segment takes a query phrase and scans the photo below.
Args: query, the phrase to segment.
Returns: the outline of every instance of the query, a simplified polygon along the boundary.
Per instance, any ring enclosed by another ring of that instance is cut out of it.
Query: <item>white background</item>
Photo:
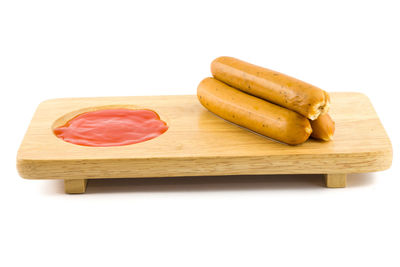
[[[0,1],[1,177],[0,266],[285,266],[400,266],[400,221],[399,217],[400,189],[398,149],[400,129],[399,122],[400,21],[398,1],[145,1],[132,1]],[[283,72],[316,85],[328,91],[355,91],[369,95],[391,139],[394,151],[393,165],[389,170],[372,174],[350,175],[346,189],[328,189],[323,187],[321,176],[268,176],[226,179],[213,177],[138,181],[124,180],[91,182],[84,195],[64,195],[62,181],[38,181],[21,179],[14,168],[17,150],[37,105],[45,99],[63,97],[194,94],[199,81],[210,74],[209,65],[214,57],[228,55]]]

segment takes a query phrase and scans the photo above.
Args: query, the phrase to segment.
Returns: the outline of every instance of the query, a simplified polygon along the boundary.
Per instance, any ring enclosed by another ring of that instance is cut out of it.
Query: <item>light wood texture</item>
[[[22,177],[30,179],[68,179],[121,178],[187,176],[258,174],[340,174],[381,171],[390,167],[392,160],[392,145],[367,96],[357,93],[331,93],[332,102],[331,115],[336,122],[336,132],[332,142],[322,142],[310,139],[306,143],[296,146],[285,145],[222,120],[202,107],[194,95],[180,96],[151,96],[59,99],[47,100],[39,105],[18,152],[17,161],[18,171]],[[76,115],[86,111],[111,107],[125,107],[153,109],[169,126],[168,131],[156,138],[142,143],[117,147],[86,147],[65,142],[54,135],[51,129],[63,124]]]
[[[330,188],[342,188],[346,187],[346,180],[347,174],[325,174],[325,182],[327,187]]]
[[[65,192],[71,194],[84,193],[86,190],[87,183],[87,179],[73,179],[71,180],[64,180],[65,188]]]

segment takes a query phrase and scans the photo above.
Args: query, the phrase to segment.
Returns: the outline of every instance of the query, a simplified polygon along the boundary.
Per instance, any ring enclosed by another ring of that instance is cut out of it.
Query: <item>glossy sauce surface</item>
[[[65,141],[78,145],[99,147],[120,146],[143,142],[154,138],[162,134],[167,131],[168,127],[166,123],[162,121],[156,112],[149,110],[137,110],[122,108],[117,109],[106,109],[83,113],[70,120],[64,125],[54,129],[54,134]]]

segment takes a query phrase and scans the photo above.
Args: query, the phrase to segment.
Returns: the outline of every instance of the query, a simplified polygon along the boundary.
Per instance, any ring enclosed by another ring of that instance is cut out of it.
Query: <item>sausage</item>
[[[312,132],[311,137],[321,140],[326,141],[331,141],[335,131],[335,123],[332,119],[329,114],[325,113],[327,114],[321,115],[315,120],[314,121],[310,121],[312,129]]]
[[[197,91],[197,95],[201,104],[210,111],[224,119],[249,129],[260,134],[291,145],[296,145],[305,142],[309,137],[312,131],[309,120],[303,116],[295,112],[250,95],[229,86],[213,78],[206,78],[200,82]]]
[[[297,112],[302,115],[312,120],[316,119],[320,115],[326,113],[329,109],[330,101],[329,94],[323,90],[307,83],[278,72],[261,67],[230,57],[218,57],[211,64],[211,70],[213,77],[231,86],[253,95],[264,99],[281,106]]]

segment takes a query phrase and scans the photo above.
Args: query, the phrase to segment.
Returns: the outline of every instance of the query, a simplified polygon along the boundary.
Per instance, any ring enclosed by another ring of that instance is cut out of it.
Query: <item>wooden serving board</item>
[[[332,142],[321,142],[310,139],[302,145],[290,146],[280,143],[230,123],[216,116],[202,107],[194,95],[166,96],[150,96],[58,99],[48,100],[39,105],[20,147],[17,158],[17,168],[22,177],[30,179],[64,179],[67,193],[85,193],[87,179],[108,178],[167,177],[187,176],[273,174],[325,174],[327,187],[344,187],[347,173],[359,173],[381,171],[390,167],[392,160],[392,145],[369,100],[365,95],[358,93],[331,93],[332,103],[331,114],[336,123],[336,132]],[[54,135],[52,129],[61,125],[78,114],[93,110],[114,107],[144,108],[156,111],[169,126],[168,131],[156,138],[142,143],[116,147],[86,147],[65,142]]]

